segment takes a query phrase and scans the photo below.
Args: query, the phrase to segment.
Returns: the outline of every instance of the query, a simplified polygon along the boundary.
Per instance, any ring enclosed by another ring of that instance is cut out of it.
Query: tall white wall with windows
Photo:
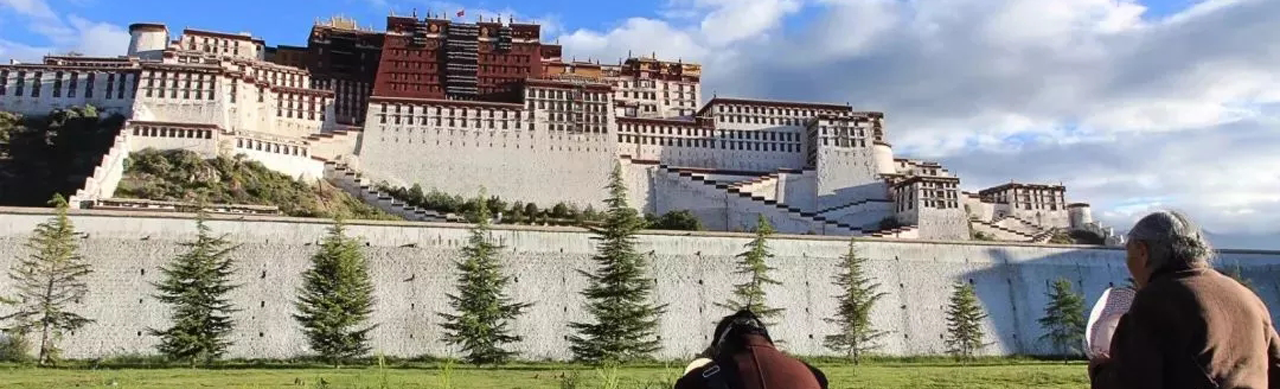
[[[131,110],[139,71],[132,67],[108,68],[77,66],[23,64],[19,65],[0,65],[0,111],[14,112],[26,115],[43,115],[54,109],[93,105],[101,112],[128,115]]]
[[[333,124],[332,92],[300,87],[311,83],[305,71],[260,62],[244,61],[223,61],[216,65],[168,63],[160,64],[144,64],[142,73],[143,79],[139,94],[138,113],[139,119],[213,124],[232,131],[268,134],[300,138],[323,131]]]
[[[315,89],[328,90],[334,92],[334,119],[337,123],[356,124],[362,124],[365,117],[368,102],[368,98],[372,92],[372,84],[368,82],[362,82],[337,79],[328,79],[312,78],[310,88]]]
[[[958,188],[959,180],[955,178],[939,177],[926,177],[916,176],[894,183],[893,191],[896,208],[896,217],[899,223],[919,226],[920,238],[929,239],[964,240],[969,239],[969,223]]]
[[[691,116],[698,111],[701,98],[701,90],[699,82],[688,82],[645,79],[630,77],[619,77],[611,79],[614,86],[613,98],[621,104],[619,116],[646,118],[667,118]]]
[[[875,156],[873,130],[876,126],[875,119],[843,113],[839,114],[822,114],[809,121],[806,138],[812,143],[808,158],[816,169],[817,209],[827,209],[869,199],[888,199],[889,188],[880,173],[881,169]]]
[[[612,133],[615,122],[610,95],[606,86],[600,85],[589,87],[567,83],[541,83],[525,88],[525,110],[529,120],[537,129],[598,134]]]
[[[253,38],[249,33],[234,34],[186,29],[180,37],[177,44],[181,49],[186,51],[206,53],[211,55],[224,56],[255,60],[264,60],[265,52],[265,43],[260,39]]]
[[[767,173],[782,169],[800,169],[804,167],[804,155],[799,134],[794,131],[776,131],[776,129],[748,130],[714,129],[709,122],[677,120],[618,118],[618,155],[625,155],[644,160],[653,160],[676,166],[748,171]]]

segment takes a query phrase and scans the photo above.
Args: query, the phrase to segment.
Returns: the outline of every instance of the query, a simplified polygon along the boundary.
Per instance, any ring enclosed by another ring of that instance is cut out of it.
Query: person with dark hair
[[[1089,372],[1092,389],[1128,388],[1280,388],[1280,341],[1267,308],[1257,295],[1238,282],[1210,267],[1213,251],[1203,232],[1185,215],[1172,211],[1159,211],[1144,217],[1128,232],[1127,265],[1138,290],[1129,309],[1121,318],[1110,343],[1110,354],[1097,356],[1090,361]]]
[[[677,381],[674,389],[826,389],[828,385],[825,375],[817,368],[795,358],[788,356],[777,350],[763,322],[750,310],[742,310],[721,320],[713,334],[712,343],[689,368],[684,376]]]

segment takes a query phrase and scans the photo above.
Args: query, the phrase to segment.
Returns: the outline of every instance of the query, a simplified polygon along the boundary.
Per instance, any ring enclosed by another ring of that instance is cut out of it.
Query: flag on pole
[[[463,17],[465,14],[465,9],[460,9],[456,14],[457,17]]]

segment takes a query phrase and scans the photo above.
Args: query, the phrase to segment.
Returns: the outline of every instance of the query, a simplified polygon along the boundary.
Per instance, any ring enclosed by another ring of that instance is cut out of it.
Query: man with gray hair
[[[1090,360],[1089,373],[1093,388],[1280,388],[1280,341],[1267,308],[1259,298],[1243,285],[1211,268],[1212,249],[1201,230],[1182,213],[1161,210],[1139,220],[1127,235],[1127,265],[1138,290],[1130,309],[1120,320],[1110,346],[1110,354]]]

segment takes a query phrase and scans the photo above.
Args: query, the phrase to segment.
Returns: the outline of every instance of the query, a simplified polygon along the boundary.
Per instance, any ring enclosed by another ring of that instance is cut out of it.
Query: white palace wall
[[[953,282],[972,282],[985,313],[986,354],[1046,354],[1052,350],[1038,339],[1042,332],[1036,321],[1044,311],[1046,287],[1061,276],[1083,290],[1090,304],[1107,286],[1123,284],[1127,276],[1122,250],[1091,247],[913,241],[869,239],[858,241],[858,251],[870,259],[865,269],[887,295],[873,309],[873,325],[887,332],[879,352],[892,355],[927,355],[943,353],[944,309]],[[84,236],[80,241],[82,253],[96,268],[87,280],[91,292],[76,310],[97,322],[71,334],[62,343],[69,358],[92,358],[133,353],[152,354],[157,341],[145,330],[166,326],[166,307],[155,299],[152,283],[160,281],[159,267],[181,250],[180,242],[192,239],[195,231],[190,215],[82,210],[73,212],[72,220]],[[365,222],[348,227],[370,262],[377,302],[370,322],[380,324],[371,334],[372,350],[394,356],[459,355],[441,343],[438,312],[445,311],[454,281],[453,261],[467,238],[466,226],[407,222]],[[238,263],[234,282],[243,286],[231,292],[237,325],[227,357],[282,358],[308,353],[306,342],[291,314],[300,278],[328,225],[324,220],[244,216],[215,216],[208,226],[242,246],[232,254]],[[535,304],[513,327],[526,340],[514,347],[527,359],[569,359],[568,322],[588,320],[580,293],[587,280],[576,271],[593,269],[590,259],[595,244],[588,233],[574,228],[496,228],[494,237],[507,247],[502,256],[513,279],[510,291],[517,300]],[[727,233],[650,232],[640,237],[638,250],[652,260],[651,273],[657,280],[654,299],[670,306],[660,320],[661,358],[688,358],[705,347],[716,319],[728,313],[712,304],[724,300],[738,279],[732,274],[734,257],[751,236]],[[832,355],[820,342],[836,328],[823,320],[835,314],[837,289],[832,283],[839,257],[848,249],[842,238],[781,236],[771,241],[775,278],[784,284],[768,288],[769,303],[786,309],[783,319],[770,330],[790,352],[802,355]],[[1240,266],[1273,311],[1280,300],[1280,252],[1223,251],[1217,261],[1224,266]],[[51,216],[47,209],[0,208],[0,268],[8,268],[26,253],[22,245],[36,225]],[[0,290],[10,290],[12,280],[0,277]]]
[[[87,105],[93,105],[102,113],[128,115],[132,109],[134,88],[138,78],[138,71],[134,69],[107,70],[72,66],[32,65],[0,65],[0,110],[34,116],[47,114],[53,110]],[[37,94],[36,85],[40,88]]]
[[[542,126],[532,130],[523,128],[518,121],[504,130],[490,119],[487,126],[464,126],[460,115],[457,123],[452,116],[439,122],[447,125],[430,125],[424,120],[399,124],[389,120],[385,123],[377,116],[382,109],[375,103],[370,107],[358,157],[362,171],[376,182],[382,180],[395,185],[409,186],[420,184],[424,190],[436,189],[446,193],[475,196],[482,187],[490,194],[512,201],[532,202],[539,204],[573,203],[583,207],[591,205],[600,210],[606,194],[604,186],[616,160],[614,149],[616,144],[607,133],[577,133],[549,130]],[[495,105],[487,110],[520,110],[519,106]],[[469,108],[471,121],[482,116],[480,108]],[[529,190],[529,188],[545,188],[549,190]]]

